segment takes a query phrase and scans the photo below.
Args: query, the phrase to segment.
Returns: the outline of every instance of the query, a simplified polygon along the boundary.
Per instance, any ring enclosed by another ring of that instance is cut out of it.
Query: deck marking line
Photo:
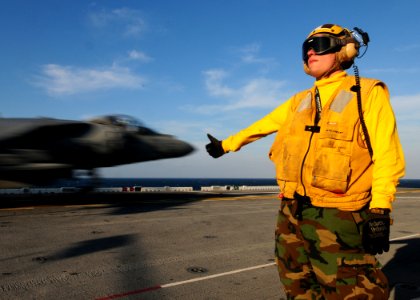
[[[188,283],[196,282],[200,281],[219,277],[238,273],[252,270],[271,266],[275,265],[274,261],[273,263],[266,264],[240,269],[227,272],[201,277],[188,280],[171,283],[162,285],[162,288],[171,287]]]
[[[126,293],[116,294],[100,298],[95,299],[97,300],[108,300],[120,298],[132,295],[140,294],[146,292],[160,289],[163,286],[158,286],[160,285],[156,286],[141,289],[127,292]]]
[[[410,235],[397,238],[390,239],[390,241],[404,240],[405,239],[413,237],[420,236],[420,233],[416,233],[418,234],[414,234]]]
[[[272,263],[266,264],[245,268],[231,271],[202,277],[181,281],[151,287],[132,291],[124,293],[107,296],[100,298],[95,299],[98,300],[108,300],[120,298],[125,297],[131,295],[141,294],[142,293],[160,289],[162,288],[166,288],[184,284],[196,282],[224,276],[238,273],[252,270],[272,266],[277,263]]]
[[[36,208],[34,207],[12,207],[8,208],[0,208],[0,211],[12,211],[27,210],[33,210]]]
[[[119,294],[117,294],[95,299],[98,300],[107,300],[116,299],[132,295],[140,294],[142,293],[160,289],[163,288],[167,288],[185,284],[211,279],[224,276],[257,269],[263,268],[276,265],[274,261],[273,263],[266,264],[240,269],[235,270],[217,274],[181,281],[160,285],[150,287],[141,289]],[[402,240],[413,237],[420,236],[420,233],[409,235],[391,239],[390,241]]]

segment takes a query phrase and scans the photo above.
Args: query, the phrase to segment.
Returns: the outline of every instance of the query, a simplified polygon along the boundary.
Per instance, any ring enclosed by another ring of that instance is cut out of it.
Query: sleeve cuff
[[[375,208],[377,208],[388,209],[392,211],[392,203],[394,199],[394,196],[388,195],[373,195],[369,207],[370,209]]]

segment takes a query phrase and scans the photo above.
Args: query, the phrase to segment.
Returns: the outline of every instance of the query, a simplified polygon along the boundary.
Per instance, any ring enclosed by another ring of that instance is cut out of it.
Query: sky
[[[380,79],[388,85],[407,165],[405,178],[420,178],[420,61],[418,57],[420,50],[420,0],[306,1],[255,0],[113,0],[90,1],[86,0],[15,0],[11,1],[1,0],[0,8],[0,117],[47,117],[75,120],[84,120],[97,116],[112,114],[125,114],[135,117],[147,126],[159,132],[171,134],[194,145],[197,151],[185,157],[100,169],[100,175],[104,177],[120,177],[153,178],[159,177],[208,178],[271,178],[275,176],[274,167],[267,155],[274,138],[274,134],[244,147],[238,152],[228,154],[218,159],[211,158],[205,150],[207,132],[222,140],[260,119],[297,92],[312,86],[314,80],[302,71],[301,44],[311,30],[325,23],[335,23],[347,28],[358,27],[369,33],[371,41],[365,55],[356,61],[361,76]]]

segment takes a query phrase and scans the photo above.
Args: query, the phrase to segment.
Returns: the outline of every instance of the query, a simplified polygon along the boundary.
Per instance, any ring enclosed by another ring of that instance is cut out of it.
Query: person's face
[[[314,50],[313,49],[309,49],[307,55],[308,53],[308,58],[307,65],[310,71],[309,74],[317,79],[319,79],[326,73],[331,71],[335,64],[336,60],[336,53],[321,54],[321,55],[316,54]],[[331,74],[335,72],[339,70],[334,70]]]
[[[334,50],[334,46],[333,41],[329,40],[322,39],[325,35],[314,35],[315,39],[309,40],[309,44],[310,42],[314,43],[313,46],[316,50],[316,52],[312,47],[312,43],[305,46],[310,48],[306,52],[307,66],[309,70],[308,74],[318,79],[322,78],[326,75],[328,76],[340,70],[340,66],[336,64],[336,53],[339,49]],[[320,38],[320,40],[316,40],[316,36]],[[328,47],[333,47],[330,51]],[[319,54],[316,53],[317,50]]]

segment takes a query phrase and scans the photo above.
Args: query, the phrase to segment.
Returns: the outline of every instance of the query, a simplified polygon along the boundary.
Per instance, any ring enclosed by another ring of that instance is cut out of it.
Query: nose
[[[310,48],[307,52],[307,56],[309,57],[316,54],[316,53],[313,48]]]

